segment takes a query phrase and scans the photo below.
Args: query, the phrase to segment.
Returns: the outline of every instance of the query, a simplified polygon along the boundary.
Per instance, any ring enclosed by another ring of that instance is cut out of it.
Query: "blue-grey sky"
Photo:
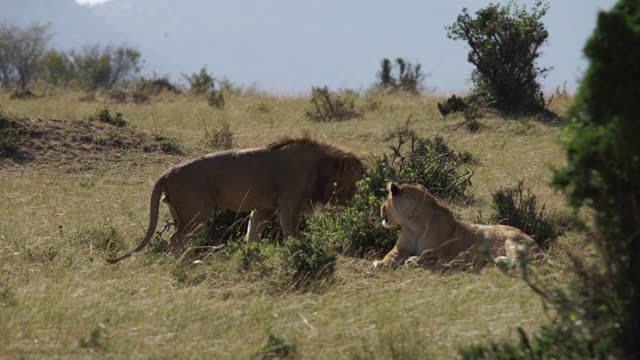
[[[473,11],[491,2],[483,0],[399,0],[395,1],[373,0],[246,0],[224,1],[196,0],[74,0],[97,21],[107,27],[95,41],[138,46],[146,59],[146,70],[168,75],[178,80],[181,73],[195,72],[204,64],[216,77],[226,77],[233,82],[244,85],[256,84],[259,89],[284,94],[305,94],[312,85],[327,85],[333,88],[365,89],[373,83],[381,59],[401,57],[420,63],[430,75],[425,84],[441,93],[460,92],[470,88],[468,78],[472,68],[466,61],[467,48],[463,42],[450,40],[446,36],[445,26],[451,24],[464,6]],[[572,90],[586,65],[582,57],[582,47],[594,28],[598,10],[611,8],[615,0],[553,0],[544,21],[550,33],[549,43],[543,50],[541,65],[554,67],[543,82],[545,89],[550,90],[566,81]],[[86,32],[84,40],[91,39],[91,24],[75,30],[64,17],[52,20],[57,44],[68,47],[81,45],[64,39]],[[57,2],[69,3],[73,0],[23,0],[22,6],[40,6]],[[517,1],[530,6],[534,1]],[[17,4],[16,0],[0,0]]]

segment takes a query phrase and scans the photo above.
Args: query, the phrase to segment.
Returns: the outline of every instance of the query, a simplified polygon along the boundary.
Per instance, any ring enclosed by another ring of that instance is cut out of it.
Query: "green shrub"
[[[321,122],[342,121],[352,119],[361,115],[355,108],[355,97],[351,94],[340,94],[330,91],[326,87],[312,87],[311,105],[310,109],[306,111],[305,116],[310,120],[314,122]]]
[[[458,97],[454,94],[445,101],[441,103],[439,101],[437,104],[438,109],[441,114],[446,117],[448,115],[452,113],[461,112],[465,110],[467,105],[462,97]]]
[[[185,287],[194,286],[198,285],[203,282],[206,278],[206,274],[200,269],[192,266],[186,265],[182,262],[177,262],[171,272],[171,275],[178,285]]]
[[[397,229],[388,229],[381,226],[381,219],[379,209],[382,199],[370,188],[371,178],[358,182],[356,192],[352,201],[347,205],[336,206],[328,208],[309,218],[307,224],[307,228],[305,232],[306,237],[326,244],[332,250],[348,256],[365,257],[369,258],[382,256],[391,249],[395,243],[398,231]]]
[[[53,49],[50,49],[45,53],[41,63],[43,79],[48,83],[55,86],[62,86],[69,85],[74,78],[75,72],[74,65],[70,57],[67,53]]]
[[[157,77],[153,77],[148,79],[143,77],[139,79],[135,85],[136,91],[145,94],[149,96],[156,96],[164,92],[170,92],[176,94],[181,93],[181,90],[175,85],[166,77]]]
[[[462,199],[466,198],[466,190],[471,184],[471,178],[474,172],[466,165],[473,161],[473,156],[466,152],[462,153],[452,150],[444,139],[438,135],[432,139],[421,137],[406,124],[397,128],[385,138],[389,140],[395,140],[395,144],[391,147],[392,151],[373,161],[369,171],[371,182],[371,188],[377,196],[384,196],[386,183],[390,180],[400,183],[422,184],[434,195],[442,199],[449,200]]]
[[[96,111],[93,115],[89,116],[89,120],[93,121],[97,121],[109,124],[118,127],[126,127],[127,123],[122,114],[118,112],[113,116],[108,108],[104,107],[105,108],[100,108],[96,110]]]
[[[291,343],[284,338],[269,334],[264,344],[262,345],[260,350],[256,353],[255,357],[265,360],[276,359],[283,359],[292,358],[296,357],[297,353],[297,347],[295,343]]]
[[[184,154],[182,147],[177,139],[160,133],[154,133],[154,140],[158,143],[160,147],[163,152],[168,154],[179,155]]]
[[[467,60],[475,66],[471,78],[475,87],[472,95],[486,98],[499,110],[511,113],[534,112],[544,111],[545,102],[539,81],[550,69],[538,66],[537,61],[541,54],[540,48],[547,42],[548,32],[541,19],[546,15],[548,4],[538,0],[530,11],[524,6],[519,6],[513,1],[505,5],[491,4],[477,11],[473,18],[465,7],[454,23],[447,28],[449,39],[465,41],[470,48]]]
[[[209,106],[214,107],[220,109],[224,109],[225,103],[225,99],[223,93],[223,92],[224,91],[220,90],[213,89],[209,91],[208,100],[208,102]]]
[[[189,91],[194,94],[200,95],[208,93],[215,88],[215,79],[212,75],[208,73],[206,66],[204,66],[198,73],[194,73],[190,75],[183,74],[183,76],[189,85]]]
[[[516,186],[503,188],[493,194],[493,206],[494,214],[489,222],[512,226],[521,230],[536,240],[537,244],[544,248],[548,246],[549,242],[555,239],[566,230],[568,222],[568,216],[564,216],[559,213],[551,213],[545,210],[545,205],[538,206],[536,197],[529,189],[525,192],[522,181],[519,181]]]
[[[98,45],[84,47],[80,50],[74,50],[70,52],[68,56],[72,60],[74,72],[73,76],[82,87],[89,90],[94,90],[100,88],[111,88],[132,78],[135,74],[139,73],[142,67],[142,61],[140,52],[133,48],[123,46],[117,47],[108,46],[102,47]]]
[[[18,122],[6,115],[0,112],[0,158],[9,158],[16,157],[20,152],[20,145],[25,136],[25,132],[22,126]]]
[[[236,240],[230,240],[227,244],[228,248],[226,253],[230,254],[231,259],[237,270],[244,273],[253,273],[265,276],[273,277],[282,270],[282,250],[277,244],[266,241],[254,242],[249,243],[244,241],[244,237]]]
[[[42,61],[49,42],[51,38],[50,26],[34,23],[23,28],[15,25],[8,25],[8,22],[3,22],[0,26],[0,87],[7,88],[17,86],[19,90],[25,90],[40,74]]]
[[[402,58],[397,58],[394,65],[389,59],[385,58],[381,61],[381,66],[378,75],[378,80],[376,87],[381,89],[393,91],[403,91],[416,94],[420,92],[425,76],[421,69],[421,64],[413,64]]]
[[[102,350],[106,347],[106,343],[104,334],[106,333],[106,328],[104,324],[99,324],[90,332],[89,336],[80,338],[78,343],[81,348],[89,349],[94,350]]]
[[[332,279],[335,273],[336,255],[333,251],[329,250],[322,242],[312,238],[301,237],[300,239],[291,238],[285,239],[282,248],[282,260],[283,264],[282,273],[284,283],[295,288],[306,288],[316,284],[320,281]]]
[[[477,119],[473,118],[469,118],[471,119],[466,119],[464,123],[466,127],[469,132],[476,132],[480,130],[481,126],[480,122]]]

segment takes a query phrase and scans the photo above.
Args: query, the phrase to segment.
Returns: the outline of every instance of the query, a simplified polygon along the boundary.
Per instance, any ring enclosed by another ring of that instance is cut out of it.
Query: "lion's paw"
[[[506,256],[499,256],[494,259],[494,261],[495,265],[502,270],[506,272],[512,271],[513,270],[517,267],[518,263],[519,262]]]
[[[405,268],[414,269],[412,268],[417,268],[421,265],[419,264],[420,258],[420,256],[412,256],[407,259],[406,260],[404,263]]]
[[[373,268],[376,269],[381,268],[385,268],[389,266],[389,263],[384,261],[385,260],[377,260],[373,261]]]

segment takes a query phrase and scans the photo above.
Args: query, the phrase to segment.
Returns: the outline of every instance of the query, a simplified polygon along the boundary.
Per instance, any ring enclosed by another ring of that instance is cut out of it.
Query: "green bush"
[[[295,288],[306,288],[319,282],[317,281],[331,280],[335,274],[336,254],[325,246],[322,242],[312,238],[304,238],[296,239],[291,237],[284,240],[282,247],[282,259],[283,265],[282,270],[283,280],[284,284],[289,285]]]
[[[171,272],[171,275],[178,285],[185,287],[194,286],[198,285],[203,282],[206,278],[206,274],[199,268],[186,265],[182,262],[177,262]]]
[[[153,77],[148,79],[143,77],[138,80],[135,85],[136,91],[145,94],[149,96],[156,96],[164,92],[170,92],[176,94],[181,93],[181,90],[175,85],[166,77],[157,77]]]
[[[53,49],[50,49],[45,53],[41,63],[43,80],[49,84],[56,86],[64,86],[68,85],[73,81],[75,74],[75,68],[72,60],[67,53]]]
[[[11,118],[0,112],[0,158],[11,158],[19,155],[20,149],[20,145],[24,137],[24,131],[18,122]]]
[[[0,87],[8,88],[15,86],[20,90],[24,91],[40,74],[42,60],[48,43],[51,38],[50,31],[50,26],[34,23],[24,28],[12,25],[8,25],[3,22],[0,26]]]
[[[448,115],[452,113],[461,112],[465,110],[467,106],[463,98],[459,97],[454,94],[445,101],[441,103],[439,101],[437,104],[438,109],[441,114],[446,117]]]
[[[326,87],[312,87],[311,105],[310,109],[306,111],[305,116],[310,120],[314,122],[321,122],[342,121],[352,119],[361,115],[355,108],[355,96],[349,93],[339,94],[331,91]]]
[[[245,273],[256,273],[263,276],[268,276],[272,278],[282,270],[282,262],[281,258],[282,250],[278,245],[267,241],[254,242],[248,243],[244,241],[244,238],[238,238],[238,239],[227,242],[228,249],[227,251],[230,256],[233,263],[238,271]]]
[[[494,213],[491,218],[490,222],[513,226],[521,230],[532,237],[540,247],[544,248],[548,247],[550,241],[555,239],[566,230],[568,224],[569,218],[559,213],[551,213],[545,210],[545,204],[538,208],[537,197],[528,190],[524,191],[523,182],[519,181],[516,186],[503,188],[493,194],[493,207]]]
[[[97,109],[93,115],[89,116],[89,120],[93,121],[97,121],[109,124],[118,127],[126,127],[127,123],[122,114],[118,112],[113,116],[107,107]]]
[[[380,70],[378,74],[378,81],[376,85],[376,88],[393,91],[403,91],[416,94],[420,92],[425,76],[421,69],[421,64],[413,64],[402,58],[397,58],[394,65],[389,59],[385,58],[381,61]]]
[[[183,74],[183,76],[189,85],[189,91],[194,94],[200,95],[208,93],[215,88],[215,79],[212,75],[208,73],[206,66],[204,66],[198,73],[194,73],[190,75]]]
[[[524,6],[518,6],[513,0],[505,5],[491,4],[477,11],[473,18],[465,7],[454,23],[447,28],[449,39],[465,41],[470,48],[467,60],[475,66],[471,78],[475,87],[472,96],[482,98],[497,109],[510,113],[535,112],[544,112],[545,102],[539,81],[550,70],[536,64],[541,54],[540,48],[547,42],[548,32],[541,19],[547,14],[548,5],[542,1],[538,0],[530,11]]]
[[[103,324],[99,324],[90,332],[89,336],[80,338],[77,344],[82,348],[87,349],[91,349],[92,351],[99,350],[103,350],[107,347],[105,338],[106,328]]]
[[[347,205],[335,206],[322,211],[308,219],[305,235],[309,238],[326,244],[332,250],[345,255],[370,258],[382,256],[393,247],[397,238],[398,229],[385,229],[381,224],[381,219],[379,209],[382,200],[370,187],[372,179],[368,178],[359,182],[353,200]]]
[[[74,77],[83,88],[91,90],[101,88],[110,88],[132,78],[135,74],[139,73],[142,67],[142,61],[140,52],[133,48],[123,46],[117,47],[108,46],[104,47],[97,45],[85,47],[80,50],[74,50],[70,52],[69,57],[73,63]]]
[[[177,139],[173,137],[159,133],[154,133],[154,140],[158,143],[160,147],[163,152],[168,154],[179,155],[184,154],[182,147]]]
[[[295,343],[291,343],[284,338],[269,334],[265,342],[257,353],[255,357],[263,360],[280,359],[295,358],[297,354],[297,347]]]
[[[387,136],[387,140],[395,140],[395,144],[390,147],[392,151],[373,161],[369,171],[372,189],[377,196],[384,196],[386,183],[390,180],[400,183],[422,184],[434,195],[442,199],[448,200],[465,199],[466,191],[471,184],[471,178],[474,172],[467,165],[474,160],[472,155],[467,152],[459,153],[450,148],[444,138],[437,136],[432,139],[426,138],[419,135],[406,124],[397,128]]]
[[[225,99],[223,93],[223,91],[221,90],[212,89],[209,93],[208,98],[208,102],[209,106],[214,107],[220,109],[224,109],[225,103]]]

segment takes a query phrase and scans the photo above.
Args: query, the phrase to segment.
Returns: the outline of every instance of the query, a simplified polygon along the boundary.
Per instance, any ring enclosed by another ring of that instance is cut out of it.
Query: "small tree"
[[[381,62],[381,67],[378,76],[379,80],[376,86],[380,88],[395,91],[404,91],[412,93],[417,93],[421,90],[425,75],[421,69],[421,64],[413,64],[401,58],[396,58],[395,67],[389,59],[385,58]],[[393,68],[397,69],[395,72]]]
[[[476,67],[471,76],[475,87],[474,95],[484,97],[497,109],[508,112],[537,112],[544,109],[545,103],[538,80],[548,72],[549,68],[537,66],[537,61],[541,54],[540,48],[547,42],[548,33],[541,19],[547,13],[548,5],[541,0],[537,0],[531,10],[527,10],[525,6],[519,7],[512,0],[506,5],[492,4],[476,12],[473,18],[465,7],[454,23],[447,27],[449,39],[465,41],[470,48],[467,60]]]
[[[15,81],[14,57],[15,35],[15,28],[4,25],[0,25],[0,86],[5,87],[11,87]]]
[[[4,87],[16,85],[23,90],[33,81],[39,71],[42,58],[46,50],[47,45],[51,37],[49,33],[49,28],[47,25],[33,24],[24,29],[14,26],[0,26],[0,81]]]
[[[41,66],[43,78],[47,83],[54,85],[66,85],[72,81],[75,75],[75,67],[70,57],[64,52],[53,49],[47,51],[43,58]]]
[[[129,79],[140,71],[142,66],[141,54],[137,50],[123,46],[116,48],[109,46],[103,48],[99,45],[86,47],[79,51],[72,51],[70,55],[76,70],[76,75],[82,86],[89,89],[104,88],[110,88],[125,80]]]
[[[195,94],[199,94],[200,95],[205,94],[215,89],[215,79],[212,75],[208,73],[206,65],[201,68],[201,69],[198,73],[194,73],[190,75],[184,74],[182,75],[189,84],[189,91]]]

